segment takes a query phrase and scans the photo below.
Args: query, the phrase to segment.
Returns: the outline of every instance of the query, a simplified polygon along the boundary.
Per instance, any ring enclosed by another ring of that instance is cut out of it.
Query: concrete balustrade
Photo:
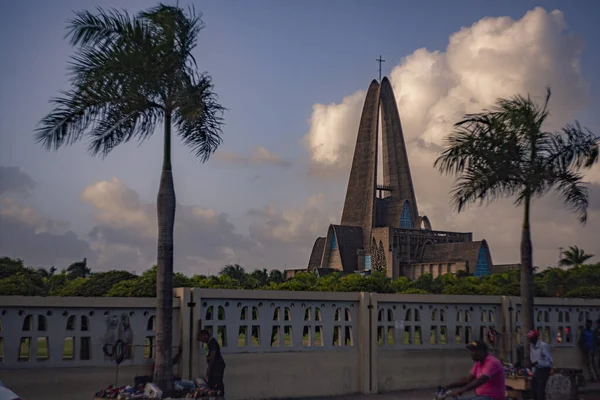
[[[173,323],[174,347],[181,346],[183,357],[174,372],[185,379],[203,376],[206,366],[205,355],[198,338],[199,329],[208,328],[221,344],[227,365],[225,381],[229,399],[301,397],[383,392],[404,389],[430,387],[456,379],[467,372],[472,363],[464,345],[477,338],[489,341],[488,332],[492,329],[500,333],[492,347],[493,354],[505,360],[514,359],[516,346],[522,341],[520,299],[510,297],[478,296],[406,295],[392,294],[219,290],[196,288],[180,288],[175,290]],[[44,400],[90,398],[95,391],[118,380],[119,384],[132,384],[134,375],[150,375],[155,341],[155,299],[115,298],[0,297],[0,379],[26,398]],[[600,316],[600,300],[543,298],[535,300],[536,327],[551,346],[557,366],[581,368],[582,361],[576,347],[578,332],[587,318],[596,319]],[[110,354],[117,339],[127,344],[127,351],[118,373]]]

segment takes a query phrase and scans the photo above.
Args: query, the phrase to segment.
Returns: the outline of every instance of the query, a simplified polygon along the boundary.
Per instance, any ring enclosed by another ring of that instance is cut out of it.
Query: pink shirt
[[[477,388],[474,392],[479,396],[488,396],[495,400],[505,400],[505,379],[503,366],[500,361],[491,355],[488,355],[482,363],[476,362],[471,370],[471,374],[478,378],[482,375],[488,376],[489,380],[484,384]]]

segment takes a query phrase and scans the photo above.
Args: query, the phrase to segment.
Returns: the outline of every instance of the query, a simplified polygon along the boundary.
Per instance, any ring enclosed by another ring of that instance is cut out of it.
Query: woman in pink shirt
[[[500,361],[488,353],[488,347],[483,341],[475,341],[470,343],[467,347],[471,352],[471,357],[475,363],[472,368],[468,376],[459,381],[444,387],[445,391],[452,388],[460,388],[456,391],[448,394],[444,398],[456,397],[475,389],[475,396],[467,398],[460,398],[463,400],[505,400],[505,379],[503,366]]]

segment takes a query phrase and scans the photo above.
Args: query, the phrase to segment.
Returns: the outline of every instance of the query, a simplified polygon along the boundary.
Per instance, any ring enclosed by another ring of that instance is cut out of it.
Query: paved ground
[[[432,400],[436,391],[435,387],[430,389],[415,390],[381,394],[373,395],[357,395],[321,398],[312,398],[313,400],[322,399],[333,400],[331,399],[350,400]],[[596,383],[592,384],[588,383],[587,386],[580,391],[582,400],[600,400],[600,383]]]

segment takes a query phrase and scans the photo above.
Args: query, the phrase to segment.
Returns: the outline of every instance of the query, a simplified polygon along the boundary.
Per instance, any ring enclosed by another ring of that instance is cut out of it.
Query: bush
[[[478,278],[465,273],[455,275],[449,274],[435,278],[426,273],[413,282],[402,276],[393,280],[381,273],[373,271],[371,275],[333,273],[319,278],[314,273],[302,272],[288,280],[283,280],[283,274],[277,270],[268,271],[264,269],[248,273],[238,265],[228,265],[216,276],[195,275],[190,278],[181,273],[174,273],[173,278],[174,287],[195,287],[225,289],[354,292],[398,293],[409,294],[478,295],[518,296],[520,292],[520,271],[516,270]],[[66,296],[152,297],[156,297],[156,265],[138,276],[129,272],[116,270],[99,273],[93,273],[89,276],[74,278],[64,269],[56,275],[49,270],[37,270],[25,266],[21,260],[0,257],[0,295],[16,295],[39,296],[51,295]],[[600,264],[584,265],[569,269],[549,268],[535,274],[536,296],[552,297],[600,298]]]

